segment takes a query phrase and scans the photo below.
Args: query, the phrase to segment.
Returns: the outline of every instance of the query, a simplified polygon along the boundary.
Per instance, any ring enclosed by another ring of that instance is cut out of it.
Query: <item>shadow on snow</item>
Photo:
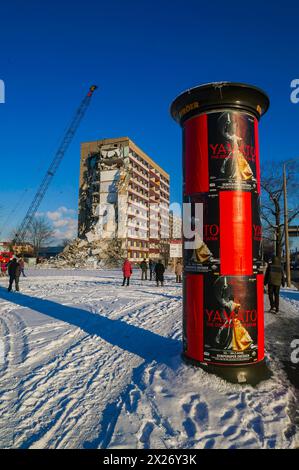
[[[32,297],[21,293],[10,293],[2,287],[0,287],[0,298],[41,313],[60,321],[66,322],[79,328],[88,334],[98,336],[112,345],[139,356],[148,362],[154,361],[170,365],[171,358],[179,354],[181,349],[181,345],[180,341],[173,339],[164,337],[145,329],[132,325],[120,320],[113,320],[99,314],[95,314],[83,309],[68,306],[49,300]]]

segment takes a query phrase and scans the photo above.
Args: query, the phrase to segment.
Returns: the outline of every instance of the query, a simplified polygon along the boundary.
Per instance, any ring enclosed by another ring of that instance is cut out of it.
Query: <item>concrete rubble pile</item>
[[[90,240],[77,238],[68,244],[61,253],[56,256],[46,260],[43,260],[38,266],[41,268],[47,267],[60,268],[84,268],[109,267],[116,267],[122,265],[123,259],[119,241],[114,239],[112,240]]]

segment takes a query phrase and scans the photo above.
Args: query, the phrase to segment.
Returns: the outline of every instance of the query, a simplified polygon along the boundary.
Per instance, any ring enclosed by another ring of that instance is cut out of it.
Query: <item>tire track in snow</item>
[[[28,342],[26,332],[26,326],[22,318],[14,310],[12,302],[1,302],[1,331],[4,344],[4,366],[0,371],[0,407],[1,419],[0,440],[5,443],[13,441],[13,436],[16,423],[16,417],[10,412],[10,417],[6,420],[7,411],[17,399],[18,395],[19,382],[17,376],[17,370],[20,364],[26,359],[28,351]],[[10,376],[10,380],[6,379]]]
[[[39,447],[81,447],[83,442],[92,441],[92,436],[98,435],[102,421],[102,414],[105,410],[108,395],[114,401],[130,383],[132,373],[144,360],[115,346],[110,345],[100,338],[87,335],[78,329],[78,336],[74,338],[76,332],[73,328],[63,337],[63,343],[53,341],[47,352],[37,350],[38,341],[30,342],[37,354],[31,355],[18,368],[19,379],[18,394],[11,402],[7,418],[13,414],[16,418],[13,428],[18,429],[13,440],[13,446],[40,448]],[[167,326],[167,317],[155,319],[157,304],[162,305],[165,312],[172,316],[172,302],[177,302],[177,299],[160,302],[160,294],[143,296],[140,302],[140,292],[134,290],[130,300],[127,292],[117,289],[111,289],[110,298],[117,308],[111,309],[106,308],[103,313],[114,319],[119,319],[128,323],[155,331],[160,331],[161,321]],[[95,306],[89,305],[95,300],[90,296],[80,297],[76,306],[64,295],[62,278],[60,285],[64,304],[82,308],[82,303],[87,302],[93,314],[102,313],[102,296],[93,292],[94,297],[99,299]],[[37,293],[39,298],[49,298],[54,300],[57,296],[57,278],[50,288],[47,282],[47,290],[38,285],[35,289],[25,289],[28,296]],[[34,332],[42,331],[42,327],[36,327]],[[49,325],[54,327],[62,322],[56,322]],[[86,292],[86,284],[81,288]],[[116,290],[118,294],[116,300],[114,295]],[[78,429],[83,432],[78,437]],[[120,304],[125,300],[125,305]],[[84,362],[84,357],[89,359]]]
[[[278,375],[270,384],[270,388],[263,385],[257,388],[226,386],[222,381],[209,377],[200,370],[182,365],[179,359],[168,367],[163,364],[147,363],[139,357],[101,339],[81,332],[77,345],[69,352],[62,345],[57,363],[49,363],[38,349],[34,364],[27,360],[28,370],[31,375],[23,383],[25,392],[28,385],[28,393],[21,396],[21,403],[27,405],[22,409],[18,409],[17,417],[11,416],[13,424],[19,428],[17,439],[18,444],[33,447],[65,448],[87,446],[112,447],[201,448],[237,447],[261,448],[292,447],[294,438],[290,424],[287,408],[291,401],[292,389],[288,390],[287,380]],[[68,305],[75,303],[78,308],[89,307],[94,315],[99,314],[176,339],[180,334],[181,322],[179,289],[175,286],[155,290],[153,285],[137,282],[127,290],[101,278],[57,278],[49,286],[35,290],[26,289],[26,293],[50,298]],[[78,298],[74,298],[64,290],[65,286]],[[53,359],[59,348],[53,343]],[[36,404],[30,403],[30,394]],[[19,373],[23,365],[17,365]],[[2,434],[1,443],[6,438]],[[42,408],[38,406],[43,399]]]
[[[84,442],[84,448],[107,448],[112,440],[114,431],[120,414],[125,407],[130,412],[130,406],[134,410],[146,388],[146,384],[143,383],[143,376],[148,369],[151,370],[155,368],[154,364],[149,366],[147,362],[143,362],[142,364],[133,370],[132,379],[123,392],[115,401],[109,403],[104,411],[101,420],[101,431],[97,437],[91,441]],[[134,324],[142,324],[143,328],[147,326],[151,326],[150,330],[154,332],[156,328],[159,333],[163,327],[163,322],[169,330],[169,319],[166,315],[154,322],[150,314],[156,311],[157,305],[159,302],[159,310],[164,310],[177,321],[177,317],[173,315],[174,311],[178,309],[177,301],[180,301],[180,295],[171,301],[157,302],[146,305],[141,309],[136,311],[136,305],[134,312]],[[163,426],[169,434],[172,434],[171,427],[165,418],[160,419],[159,414],[153,399],[151,397],[147,397],[151,404],[153,419],[156,426]],[[140,438],[140,442],[144,442],[143,448],[147,446],[150,431],[153,427],[153,423],[149,423],[142,432]],[[134,406],[130,404],[132,394]],[[129,321],[131,317],[129,313],[128,317]],[[123,320],[128,319],[125,316]],[[158,324],[158,328],[154,327]]]

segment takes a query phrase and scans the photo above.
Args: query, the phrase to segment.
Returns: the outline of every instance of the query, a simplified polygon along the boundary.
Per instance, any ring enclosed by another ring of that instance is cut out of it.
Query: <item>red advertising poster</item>
[[[188,231],[184,230],[184,266],[186,272],[203,273],[213,270],[219,271],[219,265],[220,261],[219,257],[220,237],[219,212],[219,200],[218,195],[211,196],[207,193],[183,198],[185,211],[189,205],[188,215],[190,212]],[[202,221],[198,220],[196,208],[197,204],[202,206]]]
[[[189,224],[189,229],[184,234],[184,267],[186,272],[200,273],[213,272],[229,275],[248,275],[262,273],[263,268],[262,233],[260,215],[260,205],[258,193],[253,192],[227,191],[221,191],[215,194],[207,193],[184,197],[184,209],[189,205],[188,213],[189,221],[184,217],[185,222]],[[202,221],[197,220],[196,205],[201,205]],[[192,247],[189,242],[193,242]]]
[[[219,113],[208,114],[209,170],[210,190],[239,190],[246,191],[257,190],[256,155],[257,151],[255,139],[254,124],[254,118],[246,113],[235,111],[227,111]]]
[[[263,313],[258,311],[257,294],[257,281],[255,276],[216,276],[212,274],[205,276],[204,285],[204,294],[203,298],[204,306],[204,358],[205,362],[240,364],[245,363],[256,362],[258,358],[258,316]]]
[[[252,191],[260,192],[260,184],[259,156],[258,143],[258,131],[255,118],[249,114],[238,111],[227,111],[206,114],[198,116],[186,121],[184,128],[184,194],[189,195],[204,192],[209,192],[232,190]]]
[[[263,340],[263,306],[261,286],[263,279],[262,275],[254,276],[219,276],[214,273],[201,275],[188,273],[185,279],[186,286],[185,290],[184,331],[184,351],[187,356],[196,360],[216,364],[227,364],[235,365],[255,362],[263,358],[264,351]]]

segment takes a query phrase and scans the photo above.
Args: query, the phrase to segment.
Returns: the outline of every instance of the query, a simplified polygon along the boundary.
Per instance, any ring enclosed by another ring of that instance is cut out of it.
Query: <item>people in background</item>
[[[155,271],[156,279],[157,286],[159,286],[159,282],[160,283],[162,287],[164,284],[164,276],[165,268],[161,260],[160,260],[156,263],[155,267]]]
[[[265,273],[264,282],[265,285],[268,285],[268,293],[270,305],[270,312],[275,313],[279,313],[279,298],[280,288],[281,284],[284,288],[285,282],[285,278],[283,270],[281,264],[280,258],[276,256],[273,256],[270,264],[269,263]]]
[[[125,286],[125,282],[127,286],[129,286],[130,278],[132,274],[132,266],[129,260],[127,259],[126,259],[123,264],[122,270],[123,272],[123,282],[122,286]]]
[[[19,263],[18,263],[16,258],[13,258],[8,264],[8,268],[9,282],[8,291],[10,292],[12,289],[13,282],[15,282],[15,287],[16,291],[19,291],[19,281],[21,270]]]
[[[182,281],[182,264],[179,260],[176,264],[175,268],[176,280],[177,283],[181,283]]]
[[[153,270],[153,274],[152,276],[153,280],[156,280],[156,274],[155,269],[157,262],[158,261],[153,260],[152,263]]]
[[[20,258],[18,262],[19,262],[20,267],[21,271],[21,274],[24,276],[22,277],[26,277],[25,273],[24,272],[24,265],[25,267],[24,259],[22,258]]]
[[[154,263],[150,258],[149,260],[149,266],[150,280],[154,279],[153,278],[154,270]]]
[[[7,268],[7,263],[3,261],[1,263],[1,275],[2,277],[6,276]]]
[[[140,262],[140,266],[142,273],[141,280],[147,280],[147,270],[148,268],[147,263],[145,257],[141,263]]]

